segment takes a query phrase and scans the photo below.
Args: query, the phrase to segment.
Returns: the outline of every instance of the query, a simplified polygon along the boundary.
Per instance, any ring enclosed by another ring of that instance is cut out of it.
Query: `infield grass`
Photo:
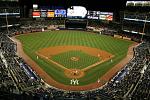
[[[95,82],[100,77],[104,74],[125,57],[127,53],[129,45],[130,45],[134,42],[130,41],[124,40],[114,38],[110,36],[94,34],[91,34],[91,32],[77,31],[63,30],[58,31],[42,32],[28,34],[26,35],[22,35],[15,37],[18,39],[22,42],[24,52],[30,57],[46,72],[54,79],[59,82],[68,85],[70,85],[70,79],[68,78],[64,75],[64,71],[60,68],[59,68],[55,65],[43,59],[36,59],[36,55],[35,52],[40,49],[55,46],[64,46],[68,45],[85,46],[89,47],[98,48],[102,50],[104,50],[114,55],[113,62],[108,61],[96,66],[90,70],[87,71],[85,75],[85,76],[78,80],[80,81],[79,85],[86,85]]]
[[[64,52],[56,55],[51,58],[54,62],[55,61],[64,66],[67,68],[72,69],[77,69],[75,68],[80,69],[81,69],[93,64],[101,60],[97,57],[93,56],[92,56],[88,54],[84,53],[86,52],[80,51],[67,51],[69,52]],[[78,59],[77,61],[71,60],[72,57],[76,57]]]

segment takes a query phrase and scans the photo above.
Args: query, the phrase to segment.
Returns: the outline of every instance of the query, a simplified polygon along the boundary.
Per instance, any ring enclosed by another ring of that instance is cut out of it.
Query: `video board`
[[[67,16],[67,12],[66,9],[62,8],[64,7],[58,6],[41,6],[37,4],[33,4],[33,8],[32,17],[35,18],[39,17],[42,18],[46,18],[61,17],[66,17]]]
[[[66,10],[62,9],[59,9],[55,10],[33,10],[32,14],[33,12],[32,16],[33,14],[33,18],[38,17],[44,18],[49,17],[66,17],[67,15],[66,14]],[[40,13],[40,17],[39,15]]]
[[[37,18],[40,17],[41,13],[40,15],[40,11],[36,11],[32,12],[32,14],[33,18]]]
[[[111,12],[100,12],[99,17],[100,20],[104,20],[111,21],[113,20],[113,13]]]
[[[79,19],[90,19],[101,20],[112,21],[113,19],[113,14],[112,12],[108,12],[94,11],[87,11],[87,9],[85,7],[81,6],[72,6],[66,9],[62,8],[63,7],[58,7],[44,6],[40,6],[36,4],[33,4],[33,13],[32,11],[33,18],[38,18],[36,17],[45,18],[64,18]]]
[[[99,17],[100,11],[88,11],[87,16],[88,19],[99,19]]]
[[[65,9],[56,9],[55,12],[55,17],[66,17],[67,15],[66,16],[67,13]]]
[[[112,12],[108,12],[94,11],[88,11],[87,16],[88,19],[97,19],[101,20],[112,21],[113,19],[113,13]]]
[[[47,10],[41,10],[40,15],[41,18],[46,18],[47,16]]]
[[[48,10],[47,15],[47,17],[54,17],[54,10]]]
[[[86,18],[87,12],[86,8],[81,6],[71,6],[71,7],[67,9],[67,18]]]

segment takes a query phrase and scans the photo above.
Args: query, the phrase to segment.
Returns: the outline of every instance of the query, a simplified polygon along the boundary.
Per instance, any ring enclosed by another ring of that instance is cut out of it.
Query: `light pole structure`
[[[141,41],[143,41],[143,37],[145,30],[146,22],[147,18],[147,14],[144,21],[146,21],[144,23],[143,30],[141,38]]]
[[[7,13],[7,9],[5,9],[6,18],[5,16],[6,20],[6,22],[7,34],[9,34],[8,23],[8,18]]]

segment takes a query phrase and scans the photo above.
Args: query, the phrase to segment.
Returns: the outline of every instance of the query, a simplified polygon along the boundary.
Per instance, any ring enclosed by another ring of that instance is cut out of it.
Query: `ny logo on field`
[[[71,85],[79,85],[79,80],[75,79],[71,79],[70,82]]]

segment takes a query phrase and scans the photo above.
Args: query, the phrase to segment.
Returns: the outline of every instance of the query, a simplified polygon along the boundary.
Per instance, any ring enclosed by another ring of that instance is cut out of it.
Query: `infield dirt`
[[[106,61],[107,61],[113,57],[114,57],[113,55],[105,51],[95,48],[88,47],[82,46],[53,46],[55,47],[50,47],[41,49],[36,52],[36,54],[42,58],[43,58],[56,65],[64,70],[64,74],[69,78],[80,78],[84,76],[85,75],[84,73],[88,70],[89,70],[94,67]],[[52,60],[51,57],[59,54],[64,52],[71,51],[72,51],[72,50],[85,52],[86,53],[92,56],[98,57],[100,60],[98,62],[94,63],[93,64],[86,67],[82,69],[68,69],[64,66],[57,62]]]

